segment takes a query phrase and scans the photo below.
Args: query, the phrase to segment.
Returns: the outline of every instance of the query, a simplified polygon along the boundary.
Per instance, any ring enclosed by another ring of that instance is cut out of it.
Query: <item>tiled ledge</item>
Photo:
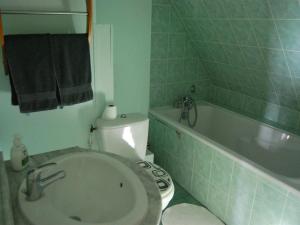
[[[0,208],[0,224],[9,225],[14,225],[11,203],[10,198],[10,194],[9,187],[6,170],[3,158],[2,152],[0,152],[0,203],[1,201]]]

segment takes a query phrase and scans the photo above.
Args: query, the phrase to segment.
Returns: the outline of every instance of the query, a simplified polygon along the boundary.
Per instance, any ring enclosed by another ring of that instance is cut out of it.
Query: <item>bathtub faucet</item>
[[[187,107],[192,104],[193,100],[192,97],[191,97],[187,95],[188,96],[183,96],[179,97],[174,101],[173,106],[176,108],[180,108]]]
[[[187,120],[187,122],[190,127],[194,127],[196,125],[197,119],[197,108],[196,104],[194,100],[191,96],[187,95],[182,97],[181,97],[175,101],[173,105],[174,105],[175,108],[181,108],[181,113],[179,118],[179,122],[181,122],[183,120]],[[194,118],[193,123],[190,114],[192,109],[194,109]]]
[[[191,110],[189,109],[192,109],[194,102],[193,98],[189,96],[183,96],[182,101],[182,107],[181,118],[183,119],[187,119],[189,111]]]

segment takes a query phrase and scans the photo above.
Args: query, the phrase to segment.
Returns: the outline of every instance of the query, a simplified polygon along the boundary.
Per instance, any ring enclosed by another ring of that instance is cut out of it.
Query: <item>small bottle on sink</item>
[[[11,149],[11,164],[12,168],[16,171],[20,171],[27,167],[29,160],[28,152],[26,147],[21,141],[21,137],[17,135],[14,136],[13,145]]]

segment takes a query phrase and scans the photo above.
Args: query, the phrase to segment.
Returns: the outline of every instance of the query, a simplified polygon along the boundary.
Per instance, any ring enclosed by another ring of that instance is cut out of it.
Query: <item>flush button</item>
[[[119,117],[123,118],[127,118],[127,115],[125,114],[121,114],[121,116]]]

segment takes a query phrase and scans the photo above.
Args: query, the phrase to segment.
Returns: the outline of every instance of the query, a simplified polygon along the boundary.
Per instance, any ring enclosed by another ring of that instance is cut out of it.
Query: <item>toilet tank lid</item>
[[[100,118],[96,120],[97,128],[100,129],[115,128],[122,127],[127,125],[131,125],[135,123],[145,122],[148,121],[148,118],[144,115],[137,113],[131,113],[129,114],[123,114],[117,118],[113,120],[108,120]]]

